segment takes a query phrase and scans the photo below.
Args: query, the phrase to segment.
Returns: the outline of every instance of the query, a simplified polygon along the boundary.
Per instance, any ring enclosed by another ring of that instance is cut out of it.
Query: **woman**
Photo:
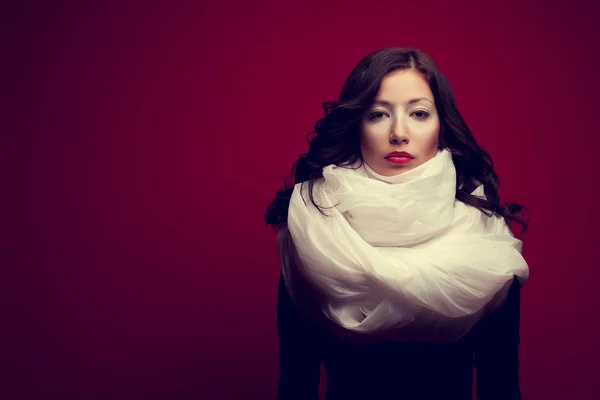
[[[516,221],[525,230],[528,224],[517,216],[524,207],[513,203],[499,205],[498,182],[491,158],[476,142],[457,109],[450,86],[429,56],[416,49],[387,48],[364,57],[348,76],[337,102],[324,103],[325,117],[318,121],[308,151],[294,164],[295,186],[286,184],[269,207],[264,220],[278,229],[278,247],[282,264],[278,300],[278,327],[280,355],[279,399],[317,399],[321,363],[327,374],[327,399],[471,399],[474,366],[479,400],[520,398],[518,367],[520,289],[530,274],[521,254],[521,242],[514,237],[506,221]]]

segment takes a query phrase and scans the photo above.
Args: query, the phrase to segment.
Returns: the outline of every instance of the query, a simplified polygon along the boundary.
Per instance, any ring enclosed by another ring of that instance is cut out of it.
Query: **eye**
[[[381,111],[375,111],[368,116],[368,120],[371,121],[375,121],[383,118],[387,114]]]
[[[430,114],[426,111],[424,110],[416,110],[410,115],[414,115],[420,120],[424,120],[428,118]]]

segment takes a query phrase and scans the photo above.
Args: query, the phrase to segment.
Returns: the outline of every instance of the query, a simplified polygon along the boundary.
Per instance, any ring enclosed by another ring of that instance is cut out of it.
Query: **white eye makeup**
[[[428,105],[432,101],[426,98],[416,98],[408,101],[407,104],[408,107],[406,111],[411,118],[418,121],[427,121],[433,113]],[[375,107],[367,113],[365,120],[369,123],[374,123],[386,118],[390,118],[395,108],[391,102],[384,100],[377,100],[373,103]]]
[[[368,113],[367,118],[366,118],[368,122],[375,122],[382,119],[386,118],[390,118],[390,114],[388,111],[376,109]],[[428,119],[431,115],[431,112],[426,109],[416,109],[415,111],[411,110],[409,116],[414,119],[424,121]]]

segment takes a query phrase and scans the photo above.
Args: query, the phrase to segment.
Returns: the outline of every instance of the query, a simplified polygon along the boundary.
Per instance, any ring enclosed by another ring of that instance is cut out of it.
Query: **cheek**
[[[412,121],[410,128],[412,133],[419,136],[424,140],[429,140],[434,137],[436,137],[439,131],[439,124],[437,120],[431,120],[426,122],[418,121]]]
[[[411,131],[414,139],[418,139],[420,143],[421,143],[428,149],[432,148],[437,149],[439,137],[439,124],[437,120],[435,121],[431,121],[431,123],[418,123],[413,124]]]
[[[368,125],[363,126],[362,130],[361,139],[361,146],[368,148],[373,148],[380,147],[382,142],[386,143],[388,139],[391,126],[391,124],[382,121],[376,124]]]

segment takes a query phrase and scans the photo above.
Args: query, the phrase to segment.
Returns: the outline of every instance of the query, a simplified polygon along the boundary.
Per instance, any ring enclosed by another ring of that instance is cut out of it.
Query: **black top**
[[[324,363],[327,380],[327,400],[350,399],[380,400],[385,399],[410,400],[472,400],[473,367],[476,371],[477,397],[481,400],[514,400],[521,399],[519,384],[519,360],[518,356],[520,309],[520,287],[515,277],[506,301],[503,306],[481,321],[459,341],[448,344],[420,343],[381,343],[357,345],[348,343],[324,331],[298,310],[291,299],[281,275],[279,284],[277,315],[280,362],[277,400],[301,399],[306,400],[318,399],[321,362]]]

